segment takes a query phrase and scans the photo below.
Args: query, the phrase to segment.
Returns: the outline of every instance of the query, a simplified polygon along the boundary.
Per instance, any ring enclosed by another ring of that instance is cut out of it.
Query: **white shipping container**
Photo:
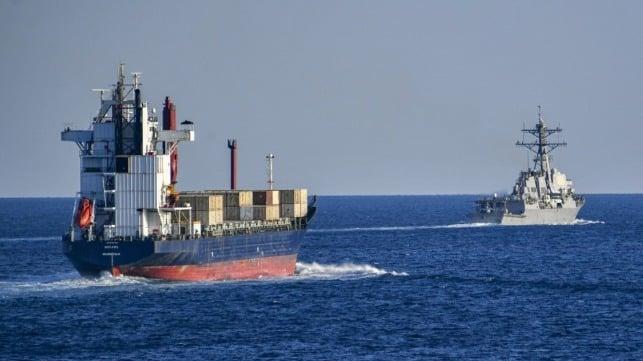
[[[253,210],[254,206],[242,206],[244,207],[239,207],[240,213],[239,219],[242,221],[249,221],[253,220],[254,214]]]
[[[297,207],[299,207],[299,213],[300,217],[306,217],[307,215],[308,207],[307,203],[301,203],[303,204],[298,204]]]
[[[239,206],[243,207],[246,206],[252,206],[253,204],[253,192],[251,191],[239,191],[238,194],[239,194],[238,199]]]

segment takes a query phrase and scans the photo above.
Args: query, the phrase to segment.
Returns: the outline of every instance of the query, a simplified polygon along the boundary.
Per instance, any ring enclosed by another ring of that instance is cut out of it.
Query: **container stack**
[[[308,205],[306,189],[292,189],[288,190],[272,190],[250,191],[228,190],[210,190],[181,193],[179,205],[184,206],[189,203],[192,208],[192,220],[200,222],[204,226],[220,224],[226,221],[266,221],[277,220],[281,218],[301,218],[307,215]]]
[[[265,191],[253,191],[253,206],[254,204],[253,217],[254,220],[276,220],[280,218],[280,213],[279,204],[280,198],[278,190],[269,190]]]
[[[253,219],[253,192],[249,191],[229,191],[224,193],[224,219],[228,221],[249,221]]]
[[[222,224],[223,222],[224,209],[223,204],[224,197],[219,194],[190,194],[186,195],[181,195],[179,203],[183,206],[187,206],[188,203],[192,208],[192,220],[200,222],[204,226]]]
[[[306,217],[308,208],[307,191],[306,189],[295,189],[291,190],[280,190],[280,216],[283,218],[295,218]]]

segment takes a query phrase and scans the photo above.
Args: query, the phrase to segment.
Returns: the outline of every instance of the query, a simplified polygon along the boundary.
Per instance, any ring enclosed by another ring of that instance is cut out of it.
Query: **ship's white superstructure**
[[[101,90],[100,109],[88,130],[74,130],[67,128],[61,134],[61,140],[76,142],[80,151],[80,190],[71,227],[72,239],[101,239],[146,237],[153,234],[164,235],[174,233],[172,222],[182,218],[172,215],[185,209],[175,207],[176,159],[177,143],[194,140],[194,130],[189,127],[177,131],[174,106],[167,98],[161,125],[156,113],[142,97],[141,91],[140,74],[134,72],[131,83],[127,84],[122,63],[118,70],[117,83],[111,91],[111,97],[104,97],[105,90]],[[81,222],[83,208],[77,205],[82,201],[92,207],[87,211],[91,218]],[[191,220],[187,220],[186,225],[191,224]],[[190,215],[189,208],[185,214]]]

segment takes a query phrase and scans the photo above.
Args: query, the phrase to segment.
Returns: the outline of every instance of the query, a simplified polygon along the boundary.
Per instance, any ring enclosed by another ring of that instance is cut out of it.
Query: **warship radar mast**
[[[561,127],[550,128],[545,124],[542,110],[542,106],[538,105],[538,122],[534,128],[524,128],[520,131],[524,133],[530,134],[537,138],[534,142],[516,141],[516,146],[524,147],[535,154],[534,160],[534,170],[546,176],[547,188],[551,189],[549,181],[551,171],[550,166],[550,153],[557,148],[563,146],[567,146],[567,142],[550,142],[549,138],[552,134],[561,133],[562,131]]]

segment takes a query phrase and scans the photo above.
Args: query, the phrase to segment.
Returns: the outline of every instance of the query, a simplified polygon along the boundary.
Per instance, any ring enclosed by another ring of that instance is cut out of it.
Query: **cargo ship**
[[[563,132],[560,127],[551,128],[545,123],[541,107],[538,106],[538,120],[534,128],[524,128],[521,132],[537,138],[533,141],[517,141],[515,146],[524,147],[534,154],[533,167],[520,172],[511,194],[501,196],[495,195],[477,201],[472,216],[472,222],[495,223],[505,225],[538,225],[569,224],[575,221],[578,213],[585,203],[584,197],[576,193],[572,180],[559,170],[551,167],[551,154],[556,148],[566,146],[567,142],[553,142],[549,139],[551,135]]]
[[[123,63],[118,68],[116,83],[112,89],[100,89],[100,108],[87,130],[65,128],[61,133],[61,140],[77,143],[80,155],[80,190],[76,195],[69,231],[62,236],[63,252],[80,274],[89,277],[96,277],[106,272],[116,275],[125,275],[174,281],[230,280],[293,275],[303,235],[316,210],[315,198],[309,203],[306,189],[274,190],[271,172],[267,190],[236,190],[236,140],[227,141],[231,154],[231,189],[178,192],[178,144],[195,140],[194,124],[187,120],[177,126],[176,107],[170,97],[165,98],[161,119],[143,96],[139,72],[126,77]],[[272,169],[272,154],[268,160]]]

